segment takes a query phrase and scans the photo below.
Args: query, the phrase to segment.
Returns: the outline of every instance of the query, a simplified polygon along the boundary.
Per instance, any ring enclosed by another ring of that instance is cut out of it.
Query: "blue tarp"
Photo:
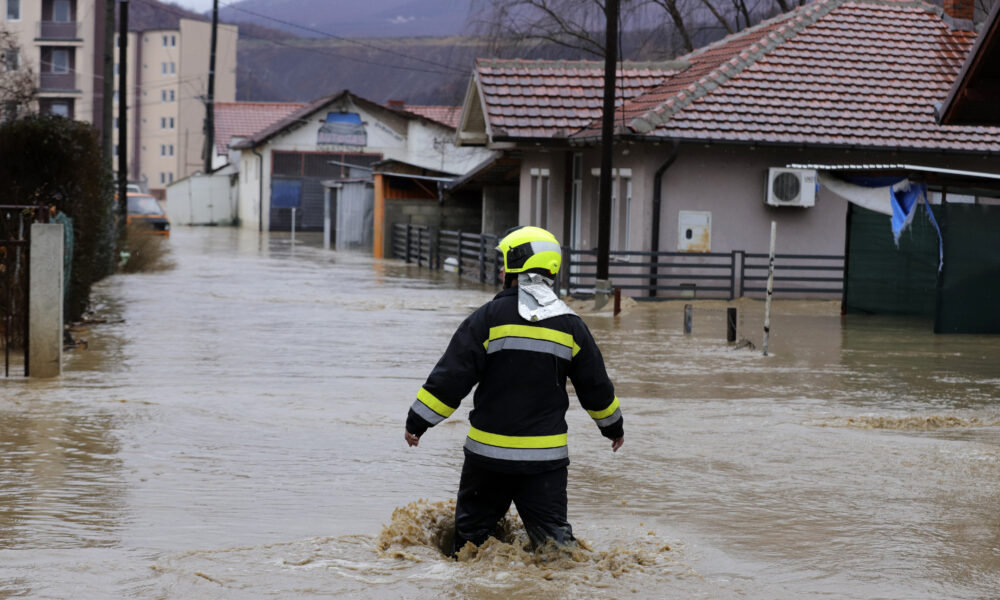
[[[909,226],[916,212],[917,205],[923,200],[929,218],[938,234],[939,242],[939,263],[938,270],[940,271],[943,265],[943,240],[941,231],[929,206],[926,194],[926,184],[912,184],[908,190],[894,190],[890,188],[891,204],[893,212],[891,219],[891,225],[895,243],[898,247],[900,234]]]

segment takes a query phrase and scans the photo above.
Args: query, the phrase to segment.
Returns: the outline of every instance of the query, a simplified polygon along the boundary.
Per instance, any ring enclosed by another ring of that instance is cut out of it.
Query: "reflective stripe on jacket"
[[[510,288],[501,292],[490,302],[479,308],[461,324],[411,406],[406,428],[417,436],[450,416],[473,387],[478,383],[469,417],[471,426],[464,448],[467,457],[498,470],[518,472],[538,472],[568,464],[566,412],[569,404],[565,379],[571,380],[580,402],[607,438],[623,436],[623,417],[600,352],[583,320],[571,313],[532,323],[520,318],[517,309],[517,288]]]

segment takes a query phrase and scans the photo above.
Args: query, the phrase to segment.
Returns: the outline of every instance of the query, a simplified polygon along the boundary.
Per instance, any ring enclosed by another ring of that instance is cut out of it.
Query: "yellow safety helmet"
[[[538,227],[528,226],[522,226],[508,232],[506,236],[500,240],[497,249],[503,256],[504,268],[507,273],[519,273],[534,269],[543,269],[554,275],[558,272],[561,265],[561,248],[555,236],[547,230]]]

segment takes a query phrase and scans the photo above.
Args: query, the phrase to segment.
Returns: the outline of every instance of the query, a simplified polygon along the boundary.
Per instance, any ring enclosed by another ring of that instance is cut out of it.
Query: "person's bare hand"
[[[622,446],[624,442],[624,436],[612,439],[612,451],[617,452]]]
[[[419,442],[419,437],[413,434],[406,430],[404,436],[405,439],[409,446],[412,447],[418,446]]]

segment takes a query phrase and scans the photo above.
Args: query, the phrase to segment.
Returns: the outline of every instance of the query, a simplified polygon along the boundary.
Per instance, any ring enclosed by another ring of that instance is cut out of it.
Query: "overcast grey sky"
[[[210,10],[212,7],[212,0],[174,0],[179,6],[200,12],[204,12]],[[232,0],[220,0],[220,7],[225,4]]]

